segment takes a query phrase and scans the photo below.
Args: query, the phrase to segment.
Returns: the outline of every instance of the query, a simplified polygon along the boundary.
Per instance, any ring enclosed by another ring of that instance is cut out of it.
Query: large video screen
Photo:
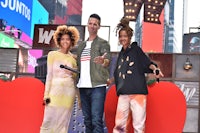
[[[3,19],[7,21],[7,25],[12,25],[26,33],[26,34],[30,36],[31,32],[31,26],[32,12],[32,8],[33,0],[1,0],[0,3],[0,19]]]
[[[183,39],[183,45],[182,52],[185,53],[200,53],[200,32],[196,32],[198,33],[194,33],[184,34]]]
[[[49,18],[49,14],[45,8],[41,5],[39,1],[35,0],[33,2],[32,11],[32,15],[31,30],[31,36],[29,37],[33,38],[35,24],[48,24]]]
[[[34,73],[35,71],[35,67],[38,65],[37,60],[38,58],[42,57],[43,53],[43,51],[38,49],[28,49],[30,50],[26,49],[20,49],[19,54],[19,60],[18,64],[19,72],[22,73]]]

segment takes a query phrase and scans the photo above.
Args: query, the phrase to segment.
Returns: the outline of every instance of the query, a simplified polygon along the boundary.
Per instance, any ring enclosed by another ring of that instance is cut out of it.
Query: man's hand
[[[107,53],[105,53],[101,56],[98,56],[94,58],[94,61],[95,63],[103,65],[104,64],[104,60]]]

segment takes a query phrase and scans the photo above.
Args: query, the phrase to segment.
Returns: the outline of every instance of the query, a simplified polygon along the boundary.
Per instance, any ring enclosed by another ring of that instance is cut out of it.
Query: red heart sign
[[[163,82],[156,83],[148,87],[149,93],[147,97],[147,112],[146,129],[145,133],[182,133],[184,126],[184,125],[186,118],[186,101],[184,96],[180,89],[174,84],[170,82],[166,82],[162,81]],[[117,104],[116,88],[113,84],[107,93],[105,104],[105,115],[106,125],[108,129],[108,133],[112,133],[112,130],[114,126],[115,113]],[[128,130],[129,133],[133,133],[131,122],[130,122]]]
[[[7,82],[0,80],[0,103],[1,107],[0,112],[0,133],[39,133],[39,132],[43,117],[43,112],[44,108],[42,104],[43,95],[44,89],[44,84],[39,80],[35,78],[29,77],[20,77],[22,78],[18,78],[13,81],[7,81]]]

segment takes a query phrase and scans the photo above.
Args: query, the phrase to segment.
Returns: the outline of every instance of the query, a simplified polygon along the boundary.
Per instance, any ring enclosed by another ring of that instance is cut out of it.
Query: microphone
[[[80,73],[80,72],[72,68],[65,65],[60,65],[60,68],[63,68],[76,73]]]
[[[161,70],[157,69],[155,71],[156,75],[159,75],[160,71]],[[159,78],[156,78],[157,82],[159,82]]]
[[[43,101],[43,105],[48,105],[50,102],[50,98],[48,98]]]

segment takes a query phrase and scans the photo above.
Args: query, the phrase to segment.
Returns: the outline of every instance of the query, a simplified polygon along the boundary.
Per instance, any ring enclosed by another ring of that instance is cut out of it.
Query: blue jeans
[[[103,117],[104,111],[104,104],[106,93],[106,86],[102,86],[104,87],[88,88],[80,88],[80,92],[81,100],[82,110],[84,118],[84,122],[86,129],[86,133],[104,133]]]

